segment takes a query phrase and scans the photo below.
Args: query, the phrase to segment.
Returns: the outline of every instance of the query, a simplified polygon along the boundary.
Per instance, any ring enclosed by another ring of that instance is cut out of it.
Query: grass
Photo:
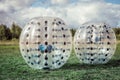
[[[21,55],[19,50],[19,46],[15,44],[0,44],[0,80],[120,80],[120,43],[118,42],[116,51],[114,55],[110,61],[106,64],[100,65],[94,65],[80,64],[74,53],[71,54],[71,56],[65,65],[59,69],[53,70],[36,70],[31,68],[26,64]]]
[[[18,45],[18,42],[20,41],[16,40],[4,40],[6,41],[2,40],[4,41],[0,41],[0,45]]]

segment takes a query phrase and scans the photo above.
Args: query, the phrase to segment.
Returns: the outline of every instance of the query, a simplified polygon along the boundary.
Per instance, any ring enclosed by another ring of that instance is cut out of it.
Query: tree
[[[0,40],[8,40],[12,39],[12,35],[9,28],[5,25],[1,24],[0,27]]]
[[[14,38],[18,39],[22,30],[22,28],[21,28],[17,25],[14,23],[13,23],[10,30],[11,30],[12,36],[12,38]]]
[[[0,27],[0,40],[6,39],[5,38],[5,29],[6,25],[1,24]]]
[[[70,29],[72,36],[73,37],[74,37],[76,30],[74,29]]]
[[[12,38],[12,34],[10,30],[11,29],[7,27],[5,30],[5,35],[7,40],[11,40]]]
[[[120,28],[113,28],[114,31],[116,35],[120,35]]]
[[[116,35],[116,37],[119,41],[120,39],[120,28],[113,28],[114,31]]]

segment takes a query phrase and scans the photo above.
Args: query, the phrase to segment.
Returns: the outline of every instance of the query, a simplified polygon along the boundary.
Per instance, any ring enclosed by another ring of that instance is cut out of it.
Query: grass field
[[[17,43],[18,42],[16,42],[12,44],[8,44],[5,42],[1,42],[0,45],[0,80],[120,80],[120,42],[118,42],[116,51],[114,55],[110,61],[106,64],[102,65],[94,65],[80,64],[74,53],[72,53],[70,58],[66,64],[62,67],[60,69],[52,70],[35,70],[31,68],[26,64],[21,55],[19,51],[19,47]]]

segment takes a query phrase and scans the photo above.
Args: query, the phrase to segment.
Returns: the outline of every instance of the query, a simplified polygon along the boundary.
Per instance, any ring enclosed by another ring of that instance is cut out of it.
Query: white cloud
[[[115,26],[119,23],[117,22],[120,21],[120,5],[116,5],[102,2],[90,2],[92,3],[87,4],[89,3],[79,3],[75,6],[68,7],[68,12],[69,20],[71,16],[72,18],[72,20],[81,24],[88,21],[99,21],[106,22],[111,25],[114,26]]]
[[[51,3],[54,4],[65,4],[69,2],[69,0],[51,0]]]
[[[0,12],[0,23],[3,24],[8,24],[6,25],[11,26],[12,22],[14,22],[18,23],[16,21],[15,22],[13,16],[12,18],[11,15],[5,12]]]
[[[16,22],[17,22],[23,26],[28,20],[34,17],[43,16],[50,16],[59,17],[63,19],[66,23],[72,27],[77,27],[82,24],[89,21],[99,21],[106,22],[111,25],[113,26],[117,26],[120,21],[120,5],[114,4],[112,4],[104,2],[104,0],[98,0],[100,1],[96,0],[93,1],[89,0],[85,0],[87,1],[80,0],[76,2],[71,3],[72,0],[51,0],[51,5],[54,4],[58,4],[62,5],[61,4],[63,5],[61,6],[56,5],[47,7],[42,6],[36,7],[31,7],[29,2],[28,4],[28,2],[27,1],[30,1],[28,0],[26,0],[26,2],[26,3],[23,4],[20,2],[19,1],[16,5],[17,7],[12,9],[15,12],[11,12],[12,10],[11,8],[11,10],[9,9],[7,10],[8,7],[4,8],[4,9],[1,6],[0,5],[0,10],[4,10],[4,13],[5,11],[5,10],[9,12],[6,14],[10,14],[9,17],[10,19],[12,15],[12,18],[16,20]],[[22,7],[18,5],[21,4],[23,5]],[[32,3],[33,0],[30,0]],[[5,17],[4,14],[3,16]],[[3,6],[5,6],[4,4]],[[1,15],[1,11],[0,13]],[[1,23],[1,19],[0,21]]]
[[[27,7],[31,5],[33,1],[36,1],[34,0],[1,0],[0,3],[0,10],[10,11],[11,10],[19,10],[23,8]]]
[[[19,20],[18,16],[13,14],[16,13],[18,11],[24,9],[22,8],[26,8],[30,6],[33,1],[34,0],[0,0],[0,24],[7,24],[9,27],[13,22],[20,23],[16,21]],[[16,16],[18,17],[15,17]]]

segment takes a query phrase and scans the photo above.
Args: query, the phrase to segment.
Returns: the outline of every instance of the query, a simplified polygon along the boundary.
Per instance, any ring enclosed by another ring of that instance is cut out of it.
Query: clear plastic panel
[[[26,25],[23,30],[20,37],[20,50],[23,57],[28,65],[33,68],[38,69],[48,69],[46,68],[52,69],[59,68],[65,64],[69,57],[72,49],[72,37],[70,31],[67,26],[64,22],[64,21],[58,18],[48,17],[38,17],[33,19],[27,24]]]
[[[116,48],[116,37],[114,32],[110,26],[104,23],[85,23],[87,24],[82,24],[84,25],[80,27],[76,32],[74,38],[74,46],[75,52],[77,57],[79,58],[80,62],[91,64],[99,64],[106,63],[110,60],[114,53]]]

